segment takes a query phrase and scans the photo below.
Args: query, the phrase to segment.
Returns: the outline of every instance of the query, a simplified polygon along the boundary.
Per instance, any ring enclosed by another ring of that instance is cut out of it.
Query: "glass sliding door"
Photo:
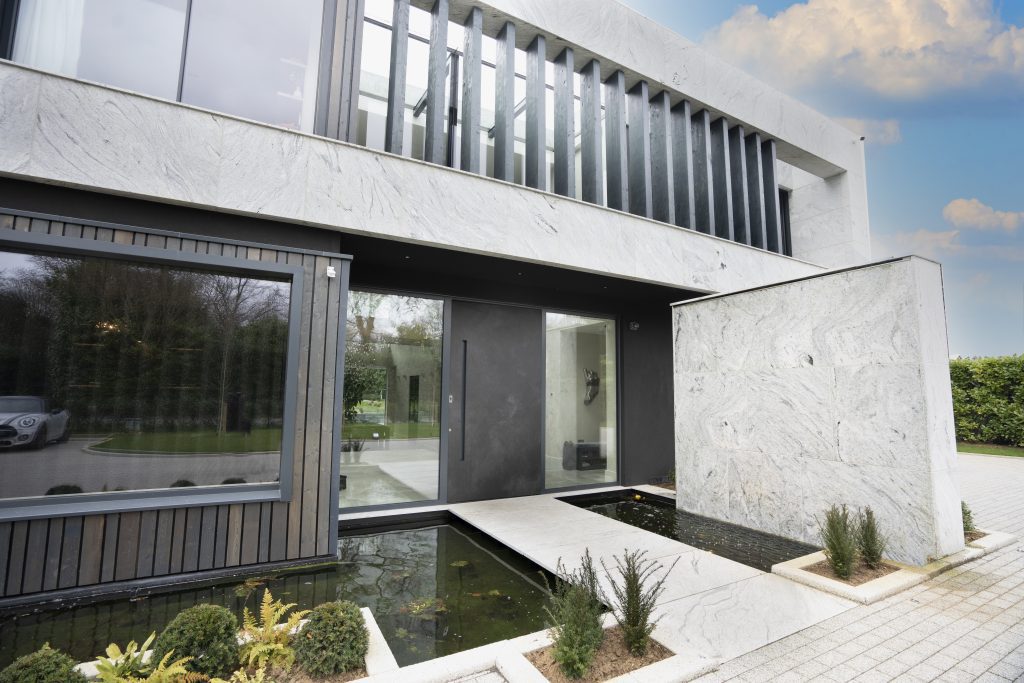
[[[347,315],[343,411],[340,507],[345,508],[402,503],[438,499],[439,474],[443,312],[443,300],[354,290],[350,292]]]
[[[546,312],[545,317],[545,488],[550,489],[570,486],[613,482],[617,481],[617,410],[615,321],[610,319],[552,312]]]

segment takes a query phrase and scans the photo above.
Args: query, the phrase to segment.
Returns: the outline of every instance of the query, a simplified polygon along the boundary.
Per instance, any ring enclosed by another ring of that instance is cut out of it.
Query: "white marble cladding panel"
[[[867,207],[866,184],[863,173],[851,171],[823,179],[781,162],[779,166],[779,184],[790,190],[790,229],[794,257],[829,267],[841,267],[861,264],[869,261],[871,250]]]
[[[267,217],[336,230],[496,256],[709,292],[735,290],[822,272],[818,266],[631,215],[449,169],[92,84],[0,62],[0,150],[0,174],[165,202]]]
[[[679,508],[818,544],[817,521],[829,505],[872,506],[889,538],[891,558],[918,565],[963,548],[940,266],[932,262],[912,257],[746,292],[685,302],[674,308],[674,341],[677,498]]]

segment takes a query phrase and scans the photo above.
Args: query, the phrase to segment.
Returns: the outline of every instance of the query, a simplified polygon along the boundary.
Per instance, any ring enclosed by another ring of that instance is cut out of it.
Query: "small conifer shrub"
[[[824,548],[824,553],[834,573],[842,579],[848,579],[853,571],[857,558],[857,536],[854,521],[845,505],[839,506],[834,505],[826,511],[824,523],[819,523],[819,531]]]

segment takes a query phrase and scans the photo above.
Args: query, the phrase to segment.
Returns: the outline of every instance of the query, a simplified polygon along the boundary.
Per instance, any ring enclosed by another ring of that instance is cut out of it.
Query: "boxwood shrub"
[[[1024,355],[998,357],[959,359],[950,361],[950,369],[957,440],[962,442],[983,443],[1024,447]]]
[[[178,614],[158,637],[154,644],[153,661],[160,661],[164,655],[173,650],[172,660],[187,657],[193,658],[186,664],[186,669],[211,677],[228,677],[239,665],[239,649],[237,641],[238,622],[236,616],[224,606],[204,604],[188,608]]]
[[[368,647],[368,634],[363,616],[356,605],[348,601],[336,601],[319,605],[309,613],[307,622],[293,639],[292,644],[296,654],[296,661],[305,672],[316,678],[320,678],[345,672],[363,667]]]
[[[76,663],[73,659],[59,650],[51,649],[47,643],[41,649],[17,659],[0,672],[0,683],[86,683],[85,676],[74,670]]]

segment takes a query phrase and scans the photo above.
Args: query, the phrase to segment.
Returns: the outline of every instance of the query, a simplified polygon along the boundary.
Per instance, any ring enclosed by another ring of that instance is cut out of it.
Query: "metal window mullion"
[[[651,172],[650,179],[652,199],[653,219],[674,224],[676,203],[674,197],[675,190],[673,156],[671,105],[669,93],[663,90],[650,99],[650,140]]]
[[[625,76],[621,70],[616,70],[605,82],[606,91],[605,108],[606,165],[607,179],[607,207],[627,211],[629,203],[629,189],[628,180],[625,101]]]
[[[447,73],[448,52],[447,48],[448,0],[435,0],[431,13],[431,35],[429,49],[426,100],[426,110],[424,160],[432,163],[443,164],[446,160],[446,142],[443,126],[446,109]]]
[[[724,239],[733,240],[733,215],[731,181],[728,128],[728,122],[724,117],[720,117],[711,123],[711,135],[710,139],[711,161],[715,217],[713,234]]]
[[[494,178],[514,182],[514,146],[515,62],[516,26],[512,23],[507,21],[497,35],[495,75]]]
[[[545,190],[547,183],[546,142],[546,91],[545,78],[546,56],[546,38],[542,35],[536,35],[527,49],[526,100],[526,162],[525,184],[530,187]]]
[[[710,114],[706,109],[692,115],[691,123],[693,154],[693,168],[695,207],[695,229],[703,233],[714,234],[715,213],[714,186],[712,179]]]
[[[554,192],[564,196],[575,197],[575,125],[574,106],[575,102],[574,81],[574,56],[571,48],[564,48],[555,61],[554,106]]]
[[[464,59],[462,108],[461,169],[475,173],[480,173],[480,139],[481,99],[482,11],[475,6],[470,11],[464,24]]]
[[[601,115],[602,117],[600,65],[597,60],[590,60],[581,71],[581,162],[582,200],[600,205],[604,203],[602,164]]]
[[[405,109],[406,74],[408,57],[409,21],[409,0],[394,0],[390,57],[390,76],[388,86],[388,100],[384,141],[385,151],[400,154],[403,150],[403,141]]]
[[[747,177],[746,155],[744,144],[745,137],[743,125],[737,125],[729,130],[729,149],[730,161],[734,240],[749,245],[751,241],[750,232],[750,220]]]
[[[778,253],[782,253],[783,247],[782,230],[776,172],[776,148],[774,140],[766,140],[761,144],[762,167],[765,207],[766,225],[766,249]]]
[[[190,30],[192,7],[192,0],[187,0],[185,12],[185,20],[183,28],[182,44],[179,67],[179,74],[176,97],[176,101],[182,101],[186,63],[188,45]]]
[[[629,211],[634,214],[650,218],[653,212],[652,207],[650,131],[649,88],[647,81],[640,80],[629,92],[627,96],[628,136],[628,161]]]
[[[691,107],[689,101],[684,100],[671,109],[671,135],[675,214],[675,224],[690,229],[695,229],[694,169],[692,151],[693,147],[692,140]]]
[[[763,249],[767,246],[766,229],[766,215],[761,148],[762,141],[759,133],[754,132],[747,135],[744,142],[746,158],[750,229],[750,245]]]

